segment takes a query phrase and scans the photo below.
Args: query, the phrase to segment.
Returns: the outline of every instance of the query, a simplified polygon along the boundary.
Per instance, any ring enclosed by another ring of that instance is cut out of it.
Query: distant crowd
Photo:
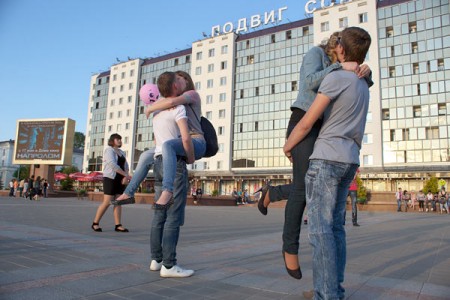
[[[29,198],[29,200],[39,200],[39,197],[47,198],[47,192],[50,186],[47,180],[38,176],[35,178],[33,174],[30,178],[23,179],[19,181],[14,178],[9,182],[10,193],[9,194],[10,197],[18,197]]]
[[[415,191],[408,192],[407,190],[402,191],[400,187],[396,193],[397,207],[397,212],[403,212],[402,206],[407,213],[408,208],[415,210],[417,206],[419,212],[430,212],[449,213],[450,201],[449,194],[446,192],[445,187],[442,187],[439,192],[433,194],[431,190],[426,191],[422,190],[416,193]]]

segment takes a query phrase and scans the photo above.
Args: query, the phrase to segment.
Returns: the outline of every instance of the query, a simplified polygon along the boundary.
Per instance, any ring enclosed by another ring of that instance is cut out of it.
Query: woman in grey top
[[[125,188],[124,183],[130,180],[129,171],[129,166],[126,160],[125,152],[120,149],[122,145],[122,137],[116,133],[111,135],[108,141],[108,146],[105,148],[103,158],[103,182],[104,198],[97,210],[95,218],[91,227],[95,232],[101,232],[102,230],[99,226],[99,222],[110,205],[112,200],[114,200],[116,196],[122,194]],[[121,223],[121,213],[122,207],[118,205],[114,205],[115,232],[128,232],[128,229],[124,228]]]
[[[263,215],[267,215],[267,208],[270,202],[278,201],[284,199],[288,199],[285,210],[285,219],[283,231],[283,241],[282,254],[285,261],[285,267],[289,275],[297,279],[301,279],[302,275],[298,260],[299,238],[302,218],[306,203],[305,184],[305,176],[309,163],[309,158],[313,151],[314,145],[319,133],[321,127],[322,121],[318,120],[305,138],[293,148],[290,158],[293,164],[293,179],[291,184],[276,186],[273,187],[268,184],[261,188],[262,194],[258,204],[258,208]],[[293,129],[302,118],[311,105],[315,98],[320,85],[326,75],[335,70],[342,69],[357,72],[360,78],[370,76],[370,68],[366,65],[360,65],[355,62],[339,62],[335,51],[339,38],[339,31],[330,36],[328,42],[319,46],[312,47],[304,56],[300,71],[299,92],[296,100],[291,107],[292,114],[288,124],[287,133],[287,138]],[[370,87],[372,82],[368,79]]]

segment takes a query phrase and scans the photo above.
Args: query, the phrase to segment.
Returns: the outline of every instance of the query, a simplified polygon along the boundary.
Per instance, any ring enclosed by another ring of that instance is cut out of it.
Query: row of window
[[[105,76],[107,77],[101,77],[97,79],[97,84],[97,85],[106,84],[110,82],[110,76]],[[130,70],[129,73],[129,77],[133,77],[135,74],[135,70]],[[126,72],[121,72],[120,77],[121,79],[125,79],[126,75]],[[114,74],[113,77],[113,81],[116,81],[117,79],[117,74]],[[95,89],[96,85],[96,84],[93,84],[93,89]]]
[[[447,115],[447,111],[449,110],[446,103],[439,103],[437,104],[426,105],[420,106],[422,105],[417,105],[410,107],[406,107],[386,108],[382,109],[382,120],[398,119],[411,118],[416,118],[432,116],[443,116]],[[450,103],[447,105],[450,106]]]
[[[221,77],[220,78],[220,86],[225,86],[227,83],[227,77],[225,76]],[[214,87],[214,79],[208,79],[207,82],[207,88],[209,89]],[[201,90],[202,86],[201,87],[201,82],[197,81],[199,82],[195,82],[195,88],[197,91]]]
[[[380,58],[388,58],[396,56],[402,56],[410,54],[416,54],[425,52],[425,53],[436,49],[440,49],[450,47],[450,38],[446,37],[437,37],[435,38],[429,38],[425,41],[414,41],[410,43],[404,43],[399,45],[395,45],[387,47],[380,47]]]
[[[245,40],[237,44],[237,50],[239,51],[249,49],[255,47],[264,46],[268,44],[273,44],[277,42],[291,40],[296,37],[300,38],[298,42],[302,44],[305,43],[307,44],[311,42],[309,39],[313,35],[310,35],[310,26],[305,26],[300,28],[272,34],[269,36],[263,36],[258,38]],[[306,40],[302,38],[305,36]],[[297,31],[297,34],[293,33]],[[279,39],[276,38],[279,37]]]
[[[226,93],[220,93],[219,96],[219,102],[225,102],[226,100]],[[207,95],[206,98],[206,104],[212,104],[213,102],[213,95]]]
[[[275,49],[271,50],[259,49],[255,49],[255,53],[238,53],[238,54],[235,60],[236,64],[236,67],[240,67],[249,66],[255,65],[256,66],[251,68],[259,67],[261,70],[265,70],[269,68],[273,68],[277,66],[284,65],[284,66],[299,63],[301,63],[304,54],[311,48],[311,44],[301,44],[283,48]],[[279,63],[275,63],[276,59],[281,61]]]
[[[427,30],[444,27],[450,25],[450,21],[447,14],[441,16],[437,16],[410,22],[391,26],[387,26],[379,29],[379,38],[389,38],[403,35],[407,34],[411,34],[422,31]]]
[[[438,8],[441,4],[448,4],[448,0],[441,0],[443,1],[436,0],[432,0],[434,1],[428,0],[430,1],[411,1],[397,5],[389,6],[382,8],[377,10],[378,14],[378,18],[381,19],[390,18],[394,16],[398,16],[407,14],[409,15],[413,14],[417,12],[424,13],[426,9],[429,9],[433,7]]]
[[[425,95],[432,94],[438,94],[448,92],[450,92],[450,86],[447,81],[442,80],[442,81],[424,83],[409,85],[399,86],[387,88],[383,88],[381,91],[381,99],[396,98]]]
[[[446,126],[434,126],[430,127],[410,128],[396,129],[384,130],[383,135],[383,140],[392,142],[397,141],[425,140],[439,139],[441,138],[447,137],[447,130]]]
[[[132,103],[133,97],[134,96],[128,96],[127,99],[127,103]],[[116,104],[116,100],[115,99],[111,99],[110,102],[110,106],[114,106]],[[122,105],[123,103],[123,99],[121,96],[118,100],[118,105]]]
[[[220,109],[218,112],[218,118],[220,119],[224,119],[226,116],[226,112],[225,114],[226,110],[224,109]],[[211,111],[207,111],[205,115],[208,120],[213,120],[213,112]]]
[[[228,52],[228,45],[225,45],[221,46],[221,54],[227,54]],[[212,48],[208,50],[208,57],[214,57],[215,55],[215,48]],[[203,53],[204,52],[200,51],[196,53],[196,60],[202,60],[203,54]]]
[[[342,17],[344,18],[339,18],[339,28],[342,29],[348,27],[348,17]],[[368,15],[365,11],[365,13],[358,14],[358,18],[359,24],[368,22]],[[320,25],[321,32],[326,32],[330,30],[330,25],[328,21],[324,22],[323,21]]]
[[[435,162],[450,162],[450,154],[446,148],[441,150],[425,150],[409,151],[405,150],[401,151],[386,151],[383,153],[384,159],[385,164],[397,163],[412,163]]]
[[[380,71],[380,75],[382,79],[387,78],[392,78],[398,76],[412,75],[416,75],[426,73],[441,71],[445,71],[446,69],[450,69],[450,59],[447,59],[447,67],[445,66],[445,62],[443,58],[439,58],[441,59],[436,59],[428,61],[422,62],[418,62],[410,64],[393,66],[386,67],[382,67]]]
[[[220,63],[220,70],[226,70],[227,68],[228,63],[227,61],[223,61],[221,62]],[[195,68],[195,75],[201,75],[202,73],[202,67],[200,66]],[[214,72],[214,64],[212,63],[213,64],[208,64],[208,68],[207,72],[210,73]]]
[[[134,88],[134,83],[129,83],[128,86],[128,90],[133,90]],[[102,91],[102,90],[97,90],[96,93],[96,97],[98,97],[102,96]],[[125,90],[125,84],[124,86],[123,84],[119,86],[119,91],[122,92]],[[116,91],[116,87],[112,87],[111,89],[111,93],[114,94]],[[104,91],[103,93],[107,93],[107,90],[103,90]]]
[[[123,114],[122,111],[117,111],[116,113],[117,115],[117,119],[122,118]],[[131,109],[127,109],[126,112],[125,116],[127,117],[131,117]],[[109,115],[109,119],[114,119],[114,114],[115,114],[114,112],[110,112]]]

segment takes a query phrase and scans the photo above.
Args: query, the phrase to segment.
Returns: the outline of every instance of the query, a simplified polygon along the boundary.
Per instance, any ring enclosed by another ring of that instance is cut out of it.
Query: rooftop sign
[[[247,32],[249,28],[252,29],[256,28],[262,25],[266,25],[270,23],[275,23],[281,22],[282,18],[282,12],[288,8],[286,7],[282,7],[277,10],[277,14],[274,9],[270,12],[265,12],[264,15],[255,15],[251,16],[249,20],[247,18],[243,18],[238,20],[238,24],[236,29],[234,29],[234,23],[230,22],[225,23],[222,27],[219,25],[213,26],[211,30],[211,37],[217,36],[222,33],[226,33],[235,32],[237,35],[241,32]]]

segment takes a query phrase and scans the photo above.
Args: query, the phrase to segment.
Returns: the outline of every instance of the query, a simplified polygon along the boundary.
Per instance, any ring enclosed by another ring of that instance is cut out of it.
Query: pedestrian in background
[[[401,212],[402,211],[401,209],[403,193],[402,192],[402,188],[400,187],[399,186],[398,190],[395,195],[397,203],[397,212]]]
[[[18,196],[22,197],[23,196],[23,192],[24,188],[25,179],[22,179],[19,184],[19,191],[20,195]]]
[[[408,207],[410,199],[410,192],[409,194],[407,190],[404,190],[403,192],[402,199],[404,203],[405,207],[405,212],[407,212]]]
[[[10,192],[9,193],[9,197],[14,197],[14,180],[16,179],[11,179],[9,183]]]
[[[356,178],[359,172],[359,169],[358,169],[353,180],[352,181],[349,188],[349,195],[351,200],[352,212],[352,222],[353,226],[360,226],[357,221],[357,193],[358,187],[357,178]]]
[[[108,145],[105,149],[103,157],[103,186],[104,196],[103,201],[98,208],[93,222],[91,226],[92,229],[97,232],[102,232],[102,228],[100,228],[99,223],[101,219],[113,200],[118,196],[122,194],[125,189],[124,183],[130,180],[132,176],[129,176],[129,166],[126,160],[125,152],[120,149],[122,145],[122,137],[116,133],[111,135],[108,141]],[[129,230],[123,227],[121,223],[121,217],[122,207],[119,205],[114,205],[113,211],[115,224],[115,232],[128,232]]]
[[[417,196],[417,201],[419,201],[419,211],[425,211],[425,205],[424,207],[425,199],[426,197],[424,192],[421,190],[420,190],[418,195]]]

